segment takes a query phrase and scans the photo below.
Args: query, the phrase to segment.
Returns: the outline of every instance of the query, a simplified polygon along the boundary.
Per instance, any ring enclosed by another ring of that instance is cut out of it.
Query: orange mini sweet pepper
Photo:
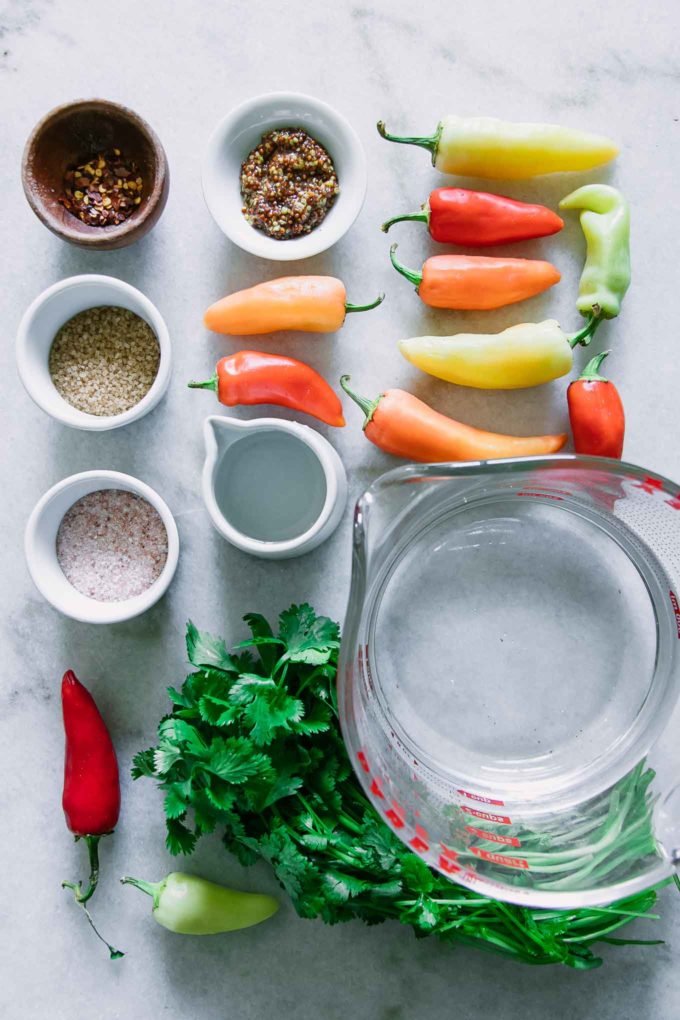
[[[559,271],[550,263],[538,260],[462,255],[437,255],[426,260],[420,272],[409,269],[401,264],[394,255],[398,245],[394,244],[390,250],[390,258],[395,269],[414,284],[421,300],[432,307],[462,310],[488,310],[518,302],[541,293],[559,281],[561,277]]]
[[[334,332],[342,326],[347,313],[369,310],[382,303],[384,295],[379,296],[375,301],[366,305],[354,305],[347,302],[345,286],[339,279],[325,276],[299,276],[278,278],[231,294],[210,306],[204,316],[204,324],[212,331],[232,335],[248,335],[269,333],[284,330],[315,332]]]

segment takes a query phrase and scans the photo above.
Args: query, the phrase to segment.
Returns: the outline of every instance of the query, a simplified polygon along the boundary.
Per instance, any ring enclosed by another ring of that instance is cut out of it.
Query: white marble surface
[[[625,188],[634,208],[634,283],[621,318],[597,339],[615,348],[609,366],[627,402],[628,459],[680,478],[677,417],[679,320],[677,171],[680,154],[680,12],[674,0],[516,3],[498,0],[466,6],[438,0],[327,4],[126,0],[99,5],[43,0],[6,0],[0,19],[2,142],[0,147],[2,279],[3,540],[2,622],[4,630],[0,723],[2,842],[5,878],[0,909],[0,1015],[9,1020],[96,1016],[100,1020],[310,1018],[380,1020],[420,1017],[670,1019],[680,1006],[680,902],[670,891],[660,897],[661,922],[637,927],[668,942],[655,948],[604,948],[605,968],[592,973],[523,968],[487,955],[417,941],[398,925],[369,930],[356,923],[335,928],[297,919],[287,904],[274,921],[247,933],[204,941],[176,938],[153,924],[147,902],[114,881],[124,871],[155,878],[169,870],[160,800],[151,783],[130,784],[126,769],[133,751],[148,744],[166,704],[165,686],[184,677],[183,626],[188,614],[201,626],[236,638],[244,610],[272,611],[304,598],[341,618],[348,589],[350,512],[332,541],[306,558],[278,564],[245,558],[213,533],[199,500],[202,418],[216,408],[208,395],[186,391],[185,379],[207,373],[217,355],[237,347],[202,330],[202,308],[222,293],[279,273],[280,266],[262,263],[230,246],[210,219],[201,198],[198,163],[211,128],[229,107],[254,93],[276,89],[306,90],[334,104],[351,120],[366,146],[370,167],[368,198],[359,222],[335,250],[293,269],[339,273],[355,302],[388,291],[382,310],[352,318],[337,337],[281,337],[266,344],[305,358],[334,380],[345,370],[369,394],[387,385],[407,385],[446,412],[483,427],[520,432],[559,430],[565,423],[565,380],[532,392],[485,394],[426,380],[400,358],[393,342],[401,335],[488,323],[490,328],[551,314],[570,326],[583,243],[575,221],[558,237],[522,250],[549,255],[563,272],[563,283],[546,297],[484,317],[429,314],[387,263],[388,242],[377,226],[390,213],[414,208],[440,180],[422,151],[389,146],[374,131],[379,115],[395,130],[428,132],[441,114],[453,111],[552,121],[608,132],[622,142],[622,156],[608,178]],[[176,361],[174,381],[164,403],[144,421],[109,435],[83,434],[58,426],[32,405],[15,376],[12,341],[22,311],[41,288],[72,273],[108,272],[141,287],[158,305],[170,326]],[[183,549],[177,578],[167,598],[139,621],[102,630],[64,620],[42,601],[29,582],[21,550],[23,525],[34,502],[49,485],[72,472],[99,466],[131,472],[157,488],[177,515]],[[57,102],[94,94],[128,103],[149,119],[167,148],[173,182],[167,211],[149,238],[121,253],[86,254],[50,236],[28,209],[19,186],[20,150],[33,123]],[[69,840],[60,807],[62,748],[58,679],[66,666],[89,682],[109,722],[120,754],[124,782],[122,823],[103,849],[104,878],[94,906],[102,927],[129,955],[110,964],[58,883],[83,871],[83,854]],[[348,429],[332,436],[349,470],[353,495],[392,463],[361,438],[358,411],[347,406]],[[214,840],[204,840],[190,867],[218,880],[274,890],[275,884],[264,865],[244,874]],[[425,230],[406,225],[394,230],[403,258],[414,264],[430,249]],[[509,193],[554,204],[575,182],[554,180],[508,188]]]

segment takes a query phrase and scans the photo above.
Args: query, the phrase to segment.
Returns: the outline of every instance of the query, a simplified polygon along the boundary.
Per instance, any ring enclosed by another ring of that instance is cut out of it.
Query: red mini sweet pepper
[[[392,217],[381,226],[386,233],[394,223],[404,221],[418,221],[426,223],[434,241],[468,247],[485,247],[510,243],[552,235],[560,231],[565,224],[559,215],[544,206],[517,201],[501,195],[461,188],[439,188],[432,191],[428,200],[419,212]]]
[[[625,418],[623,405],[615,384],[599,374],[599,369],[609,350],[595,356],[588,364],[579,378],[570,384],[567,393],[570,420],[576,453],[620,459],[622,455],[625,429]]]
[[[112,832],[118,821],[120,810],[120,788],[118,767],[114,748],[108,730],[92,696],[70,669],[63,675],[61,692],[65,739],[64,781],[62,803],[67,825],[76,838],[85,840],[88,850],[90,873],[87,887],[83,889],[81,882],[64,881],[61,886],[73,890],[77,904],[82,906],[90,923],[98,937],[102,938],[95,926],[85,905],[95,892],[99,877],[98,843],[101,837]],[[108,946],[112,959],[125,955],[102,940]]]
[[[205,382],[189,382],[189,388],[213,389],[222,404],[228,406],[268,404],[286,407],[306,413],[332,426],[344,428],[345,422],[340,399],[324,378],[307,364],[287,356],[263,352],[241,351],[220,359],[213,376]]]

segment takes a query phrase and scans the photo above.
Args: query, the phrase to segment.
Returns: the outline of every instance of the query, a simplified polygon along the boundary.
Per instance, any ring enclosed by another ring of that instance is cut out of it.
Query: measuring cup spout
[[[354,524],[354,541],[355,551],[369,579],[393,547],[395,541],[407,540],[410,530],[417,530],[427,507],[455,500],[465,502],[466,492],[477,488],[485,477],[486,465],[475,462],[466,464],[424,466],[416,464],[398,468],[383,475],[365,492],[356,505]]]

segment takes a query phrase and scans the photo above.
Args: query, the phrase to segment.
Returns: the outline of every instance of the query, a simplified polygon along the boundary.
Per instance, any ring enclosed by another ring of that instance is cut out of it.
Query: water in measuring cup
[[[314,524],[320,515],[326,498],[326,482],[324,472],[317,456],[308,445],[292,434],[273,430],[258,430],[235,441],[227,448],[220,461],[215,478],[215,497],[221,512],[234,528],[253,539],[264,541],[285,541],[300,536]]]
[[[383,698],[403,737],[436,768],[474,786],[481,781],[502,797],[517,798],[519,781],[523,800],[530,801],[533,788],[545,796],[553,777],[563,780],[597,760],[630,729],[650,689],[656,657],[656,619],[650,595],[641,574],[617,542],[603,528],[573,512],[535,501],[504,497],[494,502],[463,509],[425,530],[398,561],[384,587],[374,618],[371,655]]]

